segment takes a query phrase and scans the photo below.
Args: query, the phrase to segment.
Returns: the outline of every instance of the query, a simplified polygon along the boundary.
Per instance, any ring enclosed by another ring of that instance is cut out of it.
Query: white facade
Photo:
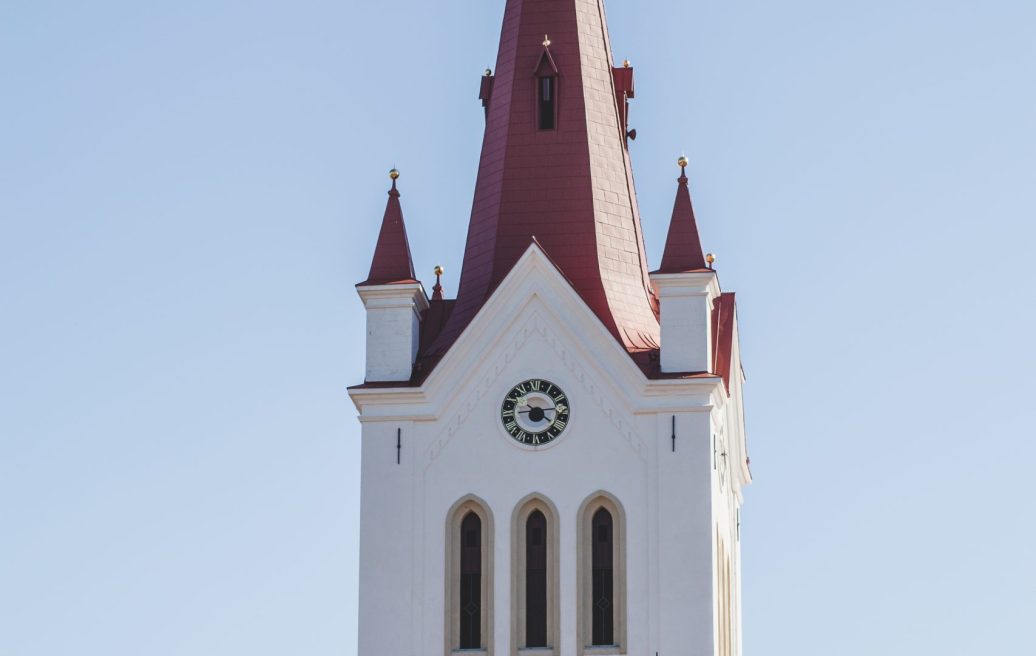
[[[421,283],[362,285],[357,287],[367,313],[366,381],[371,382],[409,380],[418,350],[420,335],[420,314],[428,308],[428,301]]]
[[[671,274],[652,274],[651,279],[659,295],[660,307],[660,329],[663,346],[660,356],[661,371],[665,373],[709,371],[713,360],[714,345],[712,344],[711,321],[713,302],[719,297],[720,292],[716,274],[712,271]]]
[[[500,656],[521,653],[566,655],[608,653],[669,656],[736,656],[740,654],[740,566],[737,522],[741,488],[750,481],[744,445],[740,364],[735,342],[729,397],[722,378],[713,375],[649,380],[537,247],[533,244],[420,387],[359,387],[349,390],[362,423],[362,489],[359,656],[439,656],[453,652],[450,565],[448,520],[452,508],[464,499],[478,500],[488,509],[491,552],[485,576],[489,590],[484,651]],[[557,624],[550,650],[521,650],[516,621],[513,515],[530,494],[546,501],[556,514],[556,564]],[[619,506],[623,562],[616,564],[617,646],[587,648],[584,604],[579,598],[586,562],[580,562],[580,509],[586,501],[603,493]],[[554,443],[536,448],[521,446],[505,432],[499,417],[502,399],[516,383],[533,377],[553,381],[568,393],[571,423]],[[709,313],[701,300],[701,320],[666,322],[666,287],[662,287],[663,359],[668,345],[679,342],[682,355],[697,363],[694,348],[709,353]],[[401,359],[386,349],[378,330],[369,331],[368,372],[394,372],[399,380],[410,379],[410,370],[399,371]],[[399,344],[412,365],[414,356],[400,334]]]

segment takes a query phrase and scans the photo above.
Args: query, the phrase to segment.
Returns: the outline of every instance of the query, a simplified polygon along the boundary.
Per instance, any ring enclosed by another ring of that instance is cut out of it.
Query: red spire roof
[[[394,169],[390,174],[392,178],[392,187],[388,193],[389,197],[368,278],[359,285],[372,285],[416,282],[411,255],[404,223],[396,182],[399,173]]]
[[[535,237],[601,321],[631,353],[658,347],[657,305],[649,278],[625,132],[625,108],[617,103],[632,95],[632,69],[628,69],[630,89],[617,90],[602,0],[507,0],[496,72],[491,84],[483,79],[481,96],[487,107],[487,122],[456,306],[433,350],[439,356],[452,344]],[[553,122],[541,130],[543,79],[552,78]]]
[[[685,168],[685,159],[681,158],[682,169],[673,212],[661,263],[658,273],[676,273],[703,269],[707,268],[693,210]]]

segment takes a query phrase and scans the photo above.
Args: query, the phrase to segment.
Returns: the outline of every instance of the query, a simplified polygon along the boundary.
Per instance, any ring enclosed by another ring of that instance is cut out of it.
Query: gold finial
[[[625,59],[623,63],[623,67],[628,69],[629,68],[631,67],[631,63],[629,59]]]
[[[544,47],[549,47],[551,44],[551,42],[548,35],[545,34],[543,44]]]
[[[678,160],[678,164],[681,168],[685,168],[687,167],[689,162],[687,157],[685,155],[681,155]]]
[[[395,168],[394,168],[389,171],[389,176],[393,181],[397,180],[400,176],[400,172]]]
[[[487,67],[484,72],[484,77],[488,77],[492,76],[492,69],[488,67]]]
[[[711,252],[706,254],[705,258],[709,268],[712,269],[713,265],[716,260],[716,256]]]
[[[444,272],[444,267],[441,265],[436,265],[433,270],[436,277],[436,281],[433,290],[432,301],[440,301],[444,300],[443,289],[441,282],[441,277]]]

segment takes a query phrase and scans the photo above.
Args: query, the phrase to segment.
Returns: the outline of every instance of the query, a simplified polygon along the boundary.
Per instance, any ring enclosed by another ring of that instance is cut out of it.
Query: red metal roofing
[[[728,396],[730,391],[733,355],[734,321],[736,306],[734,292],[728,292],[720,295],[713,303],[712,323],[713,345],[713,363],[712,372],[723,378]]]
[[[408,282],[416,282],[400,201],[395,179],[393,179],[392,187],[388,193],[389,197],[368,278],[359,285],[372,285]]]
[[[482,78],[479,97],[486,108],[487,121],[457,300],[444,300],[439,286],[422,318],[419,352],[410,381],[359,386],[388,387],[420,385],[532,242],[536,242],[648,378],[690,378],[721,375],[729,392],[733,352],[734,294],[723,294],[713,303],[713,360],[711,372],[660,373],[658,303],[650,283],[626,137],[627,100],[634,96],[633,68],[614,68],[602,0],[507,0],[496,70]],[[686,176],[681,175],[660,272],[669,273],[706,269]],[[367,285],[414,281],[414,272],[394,182]],[[537,130],[537,76],[557,74],[556,129]]]
[[[649,278],[629,156],[617,106],[615,80],[602,0],[508,0],[488,111],[486,128],[456,305],[429,355],[437,356],[448,349],[521,256],[534,235],[588,305],[620,343],[631,353],[656,348],[660,339],[656,304]],[[557,70],[557,118],[554,130],[537,130],[537,71],[546,49]]]
[[[683,171],[680,177],[675,202],[659,273],[675,273],[705,269],[707,265],[702,248],[692,205],[687,176]]]

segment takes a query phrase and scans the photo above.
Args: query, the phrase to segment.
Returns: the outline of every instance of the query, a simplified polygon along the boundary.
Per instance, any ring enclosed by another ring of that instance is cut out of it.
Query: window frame
[[[487,503],[474,495],[468,495],[454,504],[447,514],[445,526],[445,606],[444,655],[463,654],[493,656],[493,564],[494,523],[492,514]],[[469,513],[474,513],[481,521],[480,632],[481,647],[477,649],[460,649],[460,602],[461,572],[461,525]]]
[[[577,609],[578,619],[577,644],[582,655],[626,654],[627,645],[627,592],[626,569],[626,517],[624,509],[616,497],[605,491],[599,491],[588,497],[580,507],[577,527],[578,559],[578,574]],[[592,546],[593,532],[592,527],[593,517],[602,507],[611,514],[612,521],[613,613],[613,645],[592,645],[593,604],[592,595]]]
[[[553,503],[543,495],[533,494],[524,498],[516,505],[511,524],[512,571],[511,584],[511,652],[515,656],[525,655],[551,656],[559,653],[560,641],[559,559],[560,549],[560,535],[558,513]],[[526,643],[526,543],[528,518],[536,511],[541,512],[546,520],[547,532],[546,546],[547,550],[547,647],[528,647]]]

